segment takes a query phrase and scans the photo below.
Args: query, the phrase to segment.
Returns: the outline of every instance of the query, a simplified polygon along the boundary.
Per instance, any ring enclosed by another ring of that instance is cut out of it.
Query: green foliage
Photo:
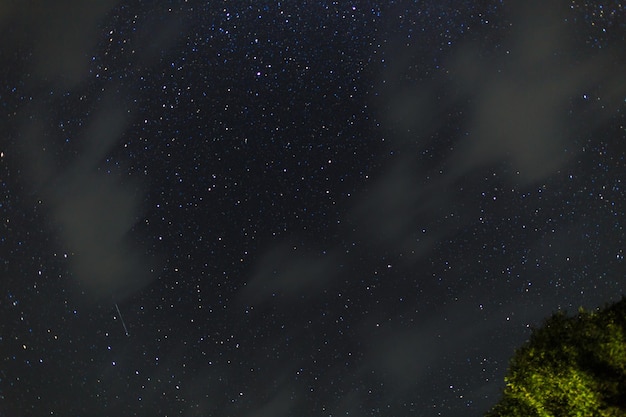
[[[556,313],[539,328],[534,330],[529,340],[515,354],[510,363],[503,398],[485,417],[579,417],[594,416],[607,417],[626,416],[626,297],[621,300],[596,312],[590,312],[580,309],[576,316],[569,317],[562,313]]]

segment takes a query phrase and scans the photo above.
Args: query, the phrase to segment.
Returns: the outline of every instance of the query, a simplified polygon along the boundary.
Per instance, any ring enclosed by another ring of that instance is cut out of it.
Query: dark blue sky
[[[502,2],[498,1],[284,2],[90,2],[88,6],[70,0],[55,5],[7,6],[0,13],[3,73],[0,77],[0,191],[0,261],[0,416],[82,415],[95,416],[479,416],[498,400],[509,357],[547,315],[559,309],[595,308],[624,294],[624,188],[625,14],[623,2]]]

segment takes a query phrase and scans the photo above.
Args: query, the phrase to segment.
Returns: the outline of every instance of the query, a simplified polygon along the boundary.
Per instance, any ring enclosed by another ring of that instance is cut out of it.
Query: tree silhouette
[[[581,308],[576,316],[570,317],[560,312],[553,315],[539,328],[534,330],[529,340],[517,350],[510,362],[502,399],[487,413],[486,417],[510,416],[515,417],[606,416],[626,416],[626,296],[619,301],[592,313]]]

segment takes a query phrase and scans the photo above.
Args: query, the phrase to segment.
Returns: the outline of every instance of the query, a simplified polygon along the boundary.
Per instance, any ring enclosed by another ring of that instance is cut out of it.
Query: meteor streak
[[[125,333],[125,334],[128,338],[129,334],[129,333],[118,306],[116,302],[115,304],[115,307],[122,323]]]

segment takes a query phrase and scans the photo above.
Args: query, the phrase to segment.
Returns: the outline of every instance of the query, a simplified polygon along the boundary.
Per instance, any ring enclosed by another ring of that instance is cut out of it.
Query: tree
[[[502,398],[485,417],[524,417],[599,416],[603,417],[626,416],[626,296],[619,301],[594,312],[586,311],[581,308],[576,316],[570,317],[560,312],[553,315],[539,328],[534,330],[526,343],[516,351],[510,362]]]

